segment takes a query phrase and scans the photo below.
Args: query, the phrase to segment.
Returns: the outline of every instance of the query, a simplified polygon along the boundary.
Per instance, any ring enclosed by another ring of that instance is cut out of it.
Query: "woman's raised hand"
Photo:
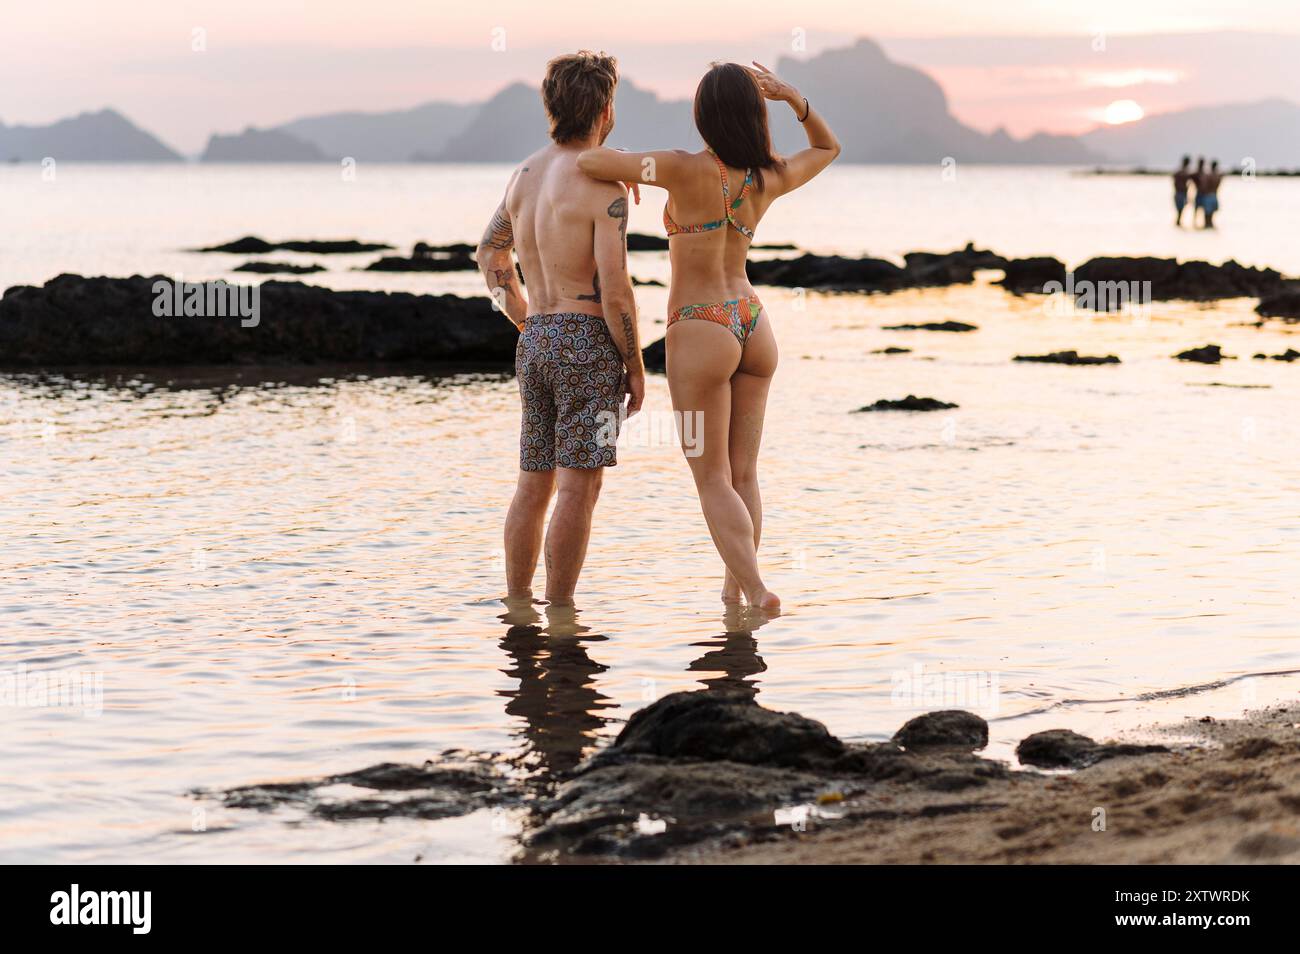
[[[753,67],[750,71],[755,78],[764,97],[770,100],[790,102],[798,101],[802,102],[802,98],[791,84],[787,83],[766,67],[756,61],[752,61]]]

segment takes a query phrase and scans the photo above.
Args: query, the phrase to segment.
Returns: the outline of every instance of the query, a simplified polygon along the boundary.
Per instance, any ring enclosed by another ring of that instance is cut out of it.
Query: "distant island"
[[[1231,169],[1249,157],[1259,169],[1300,165],[1300,106],[1280,99],[1151,115],[1135,122],[1097,128],[1080,136],[1041,133],[1019,139],[1000,129],[988,134],[963,123],[952,114],[943,88],[924,71],[891,60],[876,42],[863,38],[844,48],[828,50],[805,60],[781,56],[776,68],[815,102],[834,127],[844,146],[842,162],[887,164],[938,164],[947,158],[970,164],[1060,164],[1103,168],[1112,163],[1147,169],[1173,165],[1185,152],[1215,158]],[[212,136],[198,159],[204,162],[338,162],[347,156],[359,162],[515,162],[546,142],[547,130],[537,87],[515,82],[481,103],[432,102],[399,111],[336,112],[304,117],[272,127]],[[0,126],[0,161],[39,161],[46,156],[71,160],[178,162],[185,158],[114,110],[100,110],[41,126]],[[630,149],[698,146],[689,100],[666,100],[626,79],[618,85],[618,122],[609,144]],[[778,151],[789,152],[803,145],[801,129],[787,110],[773,110],[773,135]]]

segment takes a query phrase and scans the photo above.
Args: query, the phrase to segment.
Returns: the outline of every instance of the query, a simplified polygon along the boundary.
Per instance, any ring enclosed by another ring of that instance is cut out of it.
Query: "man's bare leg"
[[[546,512],[555,488],[555,470],[531,471],[520,470],[517,486],[506,520],[504,534],[505,556],[508,596],[513,597],[531,597],[533,579],[542,547]]]
[[[557,485],[557,501],[547,529],[545,543],[546,565],[546,599],[552,603],[571,604],[578,579],[584,563],[590,534],[592,516],[601,486],[603,468],[578,469],[558,468]]]

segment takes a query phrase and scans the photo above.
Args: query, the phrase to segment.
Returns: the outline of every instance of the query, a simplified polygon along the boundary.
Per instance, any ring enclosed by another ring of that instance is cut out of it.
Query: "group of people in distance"
[[[1194,188],[1194,203],[1192,217],[1193,228],[1197,226],[1197,210],[1201,213],[1201,228],[1214,228],[1214,216],[1219,207],[1218,190],[1224,174],[1219,168],[1219,160],[1213,160],[1207,169],[1204,157],[1198,157],[1195,169],[1191,168],[1191,156],[1185,155],[1173,176],[1176,214],[1175,224],[1181,228],[1183,211],[1188,203],[1189,186]]]

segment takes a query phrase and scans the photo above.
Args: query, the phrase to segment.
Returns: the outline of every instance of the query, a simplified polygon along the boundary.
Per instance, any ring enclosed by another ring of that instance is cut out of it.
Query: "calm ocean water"
[[[510,377],[297,372],[262,381],[253,373],[156,371],[107,381],[0,374],[0,482],[6,545],[0,559],[0,674],[78,675],[102,681],[102,712],[6,702],[0,744],[0,860],[501,860],[511,853],[511,821],[484,812],[444,822],[323,823],[292,812],[230,812],[190,790],[353,770],[383,760],[418,762],[452,746],[526,755],[536,767],[566,768],[650,699],[678,689],[748,684],[768,706],[805,712],[847,738],[885,738],[916,712],[959,704],[992,718],[992,753],[1005,758],[1026,733],[1060,725],[1099,736],[1191,715],[1229,716],[1297,691],[1296,658],[1300,366],[1247,360],[1297,344],[1284,326],[1251,327],[1253,301],[1154,304],[1147,319],[1066,313],[980,285],[873,297],[762,290],[782,349],[762,459],[766,517],[762,558],[789,614],[758,629],[725,615],[716,599],[720,573],[680,454],[666,430],[667,385],[653,376],[645,414],[604,486],[576,620],[504,613],[499,529],[515,476],[518,394]],[[39,283],[61,272],[226,277],[247,257],[184,252],[240,236],[447,242],[475,239],[500,195],[503,167],[362,167],[349,183],[332,167],[60,167],[52,183],[34,166],[1,167],[0,284]],[[964,168],[948,183],[933,168],[837,168],[767,217],[758,238],[856,256],[977,244],[1011,255],[1054,254],[1072,264],[1104,252],[1242,261],[1300,274],[1300,181],[1262,180],[1225,184],[1218,234],[1175,230],[1163,179],[1076,177],[1063,170]],[[329,287],[479,292],[477,277],[362,273],[371,256],[273,255],[274,260],[321,261],[330,269],[307,279]],[[1066,349],[1122,356],[1119,367],[1012,365],[1012,355]],[[850,414],[857,406],[912,393],[959,404],[936,414]],[[1211,368],[1169,360],[1172,352],[1213,341],[1243,359]],[[951,318],[979,325],[971,335],[884,331],[881,326]],[[661,336],[665,289],[639,288],[645,341]],[[632,229],[654,233],[662,201],[651,191],[633,215]],[[663,253],[634,253],[633,275],[667,278]],[[913,348],[909,355],[872,354],[889,344]]]

